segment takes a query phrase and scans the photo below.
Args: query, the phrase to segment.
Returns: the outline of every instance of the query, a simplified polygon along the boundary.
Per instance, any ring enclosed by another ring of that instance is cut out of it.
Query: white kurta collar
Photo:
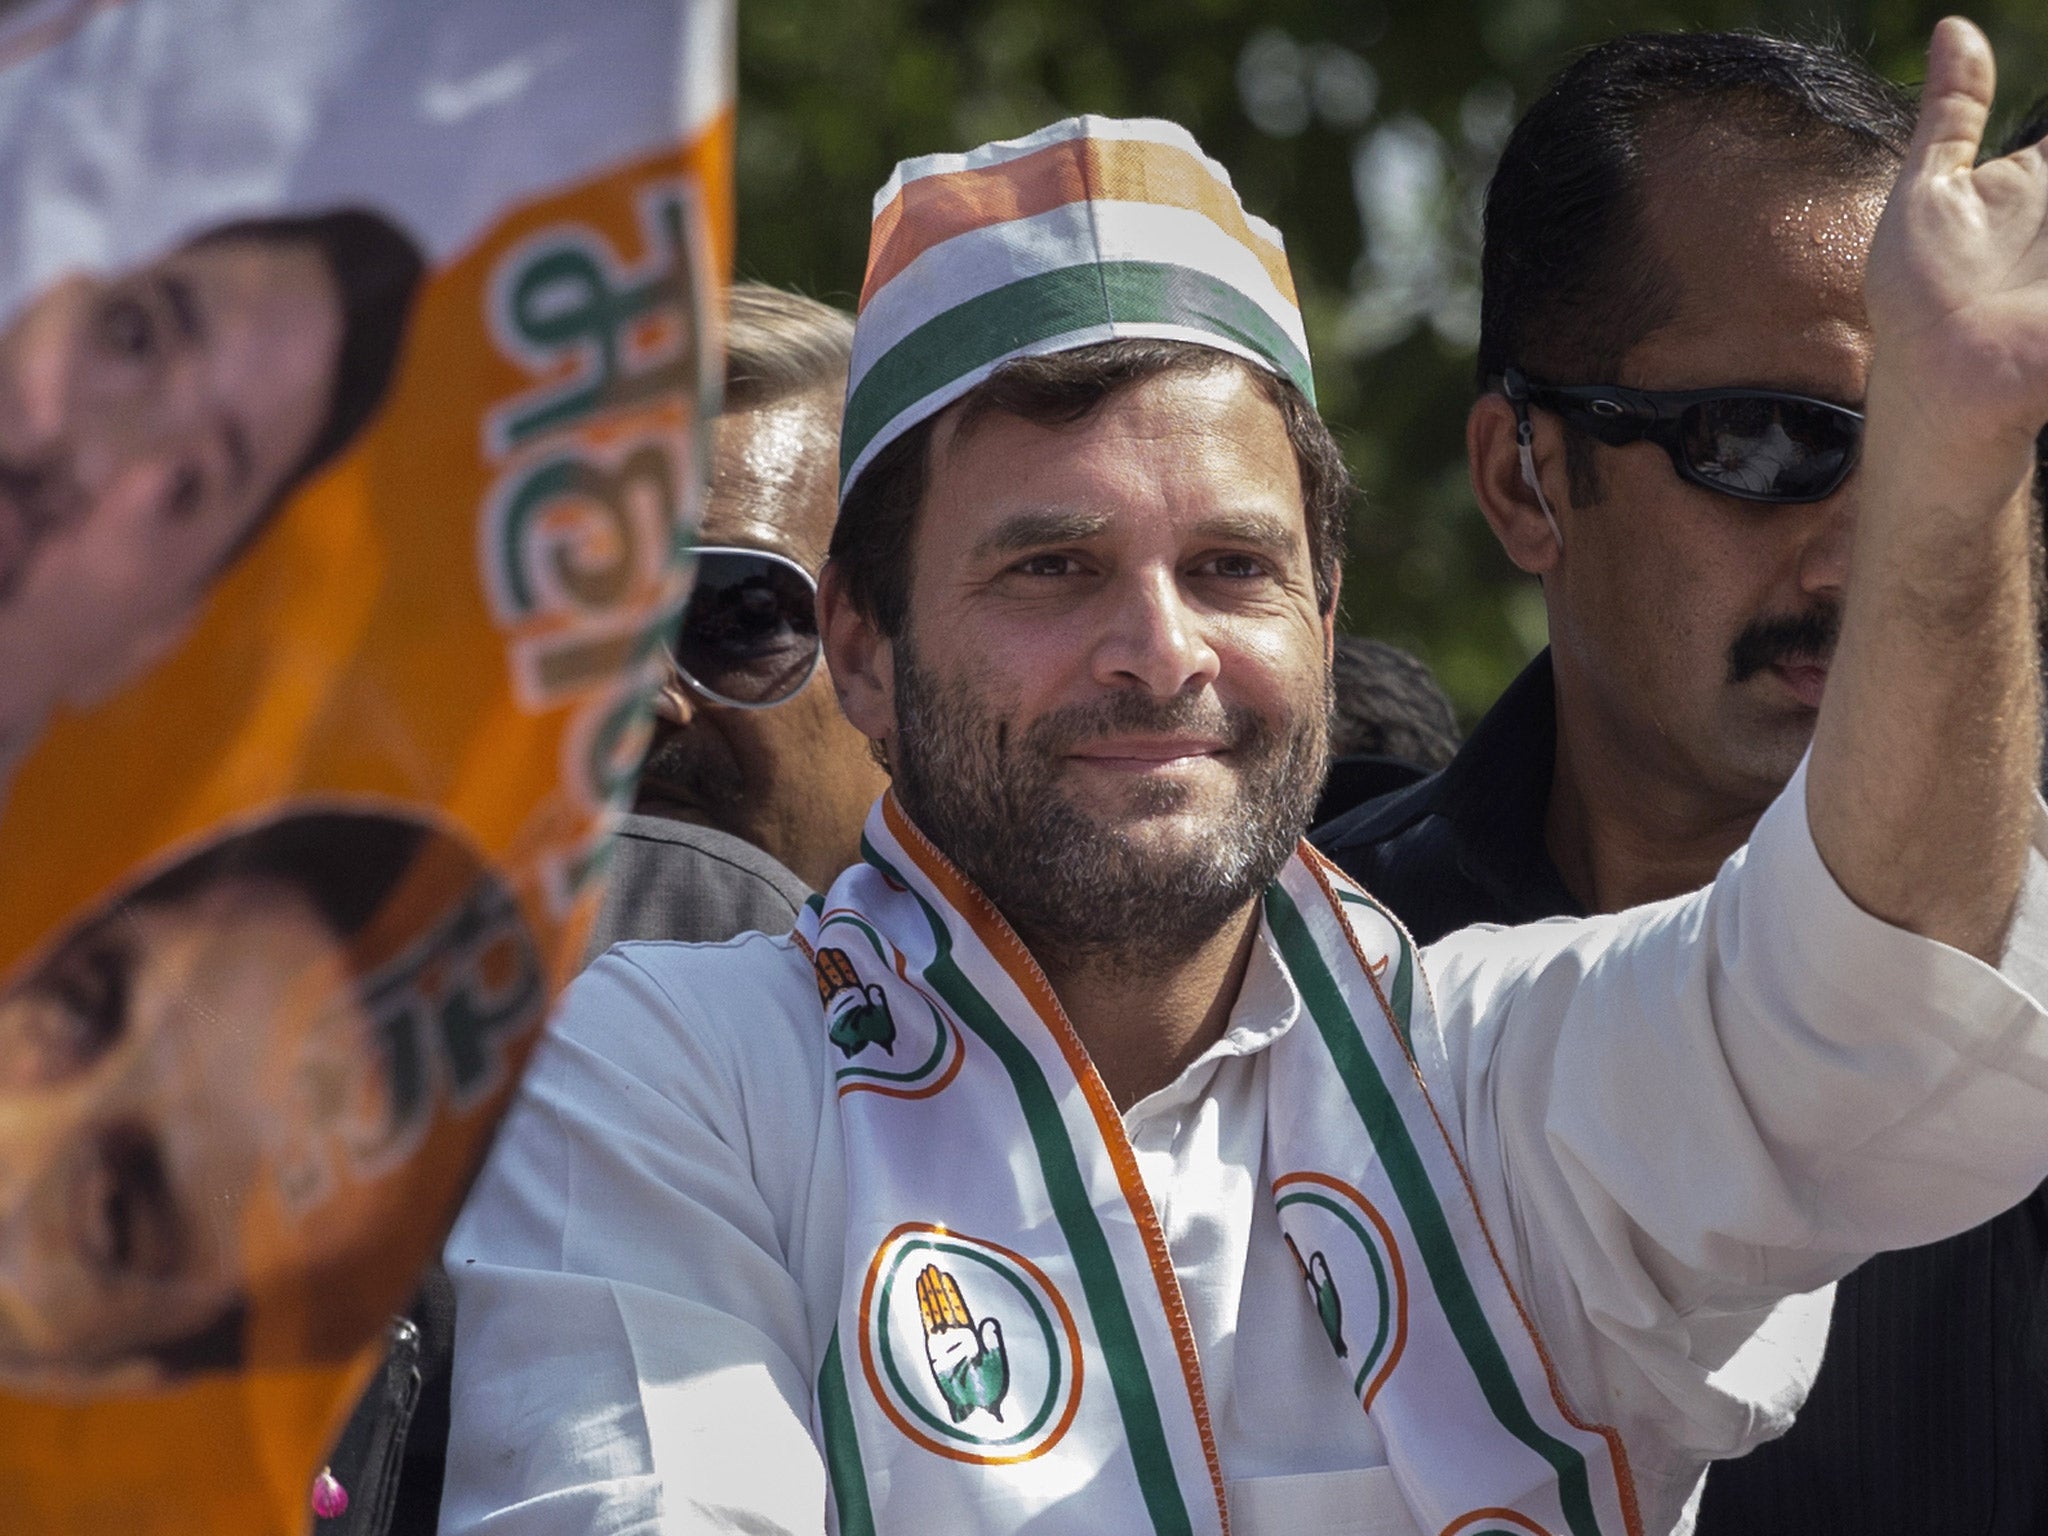
[[[1127,1128],[1132,1130],[1156,1115],[1182,1109],[1202,1096],[1222,1061],[1251,1056],[1269,1048],[1293,1028],[1301,1015],[1303,1004],[1299,990],[1273,945],[1272,937],[1262,922],[1224,1033],[1183,1069],[1174,1080],[1131,1105],[1122,1115]]]

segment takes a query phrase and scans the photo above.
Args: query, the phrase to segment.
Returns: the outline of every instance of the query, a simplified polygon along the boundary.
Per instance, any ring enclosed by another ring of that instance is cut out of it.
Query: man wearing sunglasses
[[[786,932],[803,900],[857,857],[861,820],[886,781],[862,738],[842,717],[819,659],[814,573],[822,564],[834,517],[839,415],[851,347],[852,322],[825,304],[761,284],[741,283],[729,295],[725,399],[715,430],[711,480],[690,598],[671,648],[674,675],[658,697],[653,741],[643,763],[633,814],[619,824],[604,907],[591,939],[591,954],[625,939],[723,940],[743,931]]]
[[[1613,911],[1702,887],[1744,842],[1811,742],[1839,633],[1857,508],[1870,331],[1862,290],[1871,236],[1912,134],[1913,109],[1903,93],[1836,51],[1744,35],[1634,36],[1592,50],[1563,73],[1514,130],[1488,196],[1479,397],[1467,429],[1478,503],[1513,561],[1542,579],[1552,644],[1505,693],[1446,771],[1320,828],[1316,841],[1429,942],[1462,925]],[[2048,1528],[2048,1376],[2038,1342],[2048,1340],[2048,1198],[2037,1196],[1999,1220],[1934,1246],[1878,1257],[1841,1283],[1824,1367],[1789,1435],[1709,1475],[1700,1530],[1720,1536],[1818,1531],[2023,1533]]]

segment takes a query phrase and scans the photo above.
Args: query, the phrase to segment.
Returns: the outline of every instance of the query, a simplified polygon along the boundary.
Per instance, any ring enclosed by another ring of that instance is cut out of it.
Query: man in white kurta
[[[1875,1248],[1914,1243],[1990,1210],[2037,1167],[2048,1080],[2037,997],[2048,997],[2042,908],[2022,915],[2002,972],[1867,917],[1843,896],[1815,856],[1798,795],[1789,790],[1742,855],[1700,895],[1622,916],[1454,936],[1422,955],[1441,1008],[1431,1074],[1464,1107],[1482,1212],[1519,1250],[1523,1285],[1555,1362],[1593,1417],[1651,1428],[1666,1454],[1634,1457],[1649,1529],[1668,1529],[1710,1457],[1737,1454],[1788,1423],[1824,1342],[1827,1295],[1807,1296]],[[790,937],[748,936],[722,946],[620,946],[576,983],[448,1254],[460,1301],[457,1413],[443,1528],[494,1532],[818,1530],[828,1498],[809,1428],[814,1362],[838,1305],[848,1171],[828,1112],[835,1056],[820,1030],[811,966]],[[1237,1532],[1413,1532],[1369,1418],[1326,1411],[1283,1365],[1329,1354],[1263,1195],[1261,1053],[1299,1020],[1300,999],[1269,944],[1259,945],[1223,1039],[1122,1117],[1170,1246],[1199,1349]],[[2048,897],[2036,852],[2028,899]]]
[[[1172,878],[1199,857],[1148,821],[1226,804],[1200,825],[1207,842],[1257,865],[1259,825],[1299,817],[1300,741],[1320,741],[1286,660],[1330,623],[1313,464],[1263,369],[1300,387],[1296,353],[1209,294],[1165,334],[1230,356],[1208,364],[1076,350],[1163,334],[1127,248],[1091,251],[1087,284],[1042,284],[1032,303],[1102,297],[1106,336],[1056,315],[1036,349],[1132,372],[1079,417],[1033,418],[1027,389],[978,408],[973,390],[1030,349],[980,358],[953,391],[857,342],[842,533],[891,438],[929,422],[907,622],[829,571],[820,611],[843,706],[889,752],[898,787],[870,817],[868,854],[788,938],[616,948],[573,987],[447,1252],[459,1317],[447,1531],[1109,1530],[1591,1533],[1683,1529],[1704,1465],[1782,1429],[1813,1373],[1831,1281],[1876,1249],[1923,1243],[2004,1210],[2048,1172],[2048,874],[2025,566],[2027,449],[2048,404],[2048,157],[1971,173],[1990,66],[1981,38],[1951,25],[1938,35],[1925,126],[1873,261],[1874,377],[1857,580],[1816,748],[1744,850],[1695,896],[1606,918],[1455,935],[1420,956],[1339,876],[1284,843],[1213,934],[1161,946],[1173,920],[1118,871]],[[994,290],[939,292],[999,184],[1071,150],[1090,197],[1187,209],[1186,146],[1148,126],[1080,122],[1014,145],[907,165],[884,194],[861,326],[899,348]],[[1276,308],[1230,249],[1204,260],[1180,231],[1175,258]],[[2013,375],[1971,394],[1993,334]],[[1089,205],[1091,238],[1114,243],[1127,213]],[[1951,215],[1965,196],[1991,211],[1967,239]],[[962,177],[931,203],[903,195],[919,179]],[[1907,466],[1943,467],[1936,496]],[[1293,536],[1265,515],[1292,501]]]

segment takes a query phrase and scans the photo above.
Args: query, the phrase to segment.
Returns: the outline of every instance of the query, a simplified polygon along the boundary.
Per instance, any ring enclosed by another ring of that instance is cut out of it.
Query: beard
[[[895,792],[907,815],[996,907],[1042,963],[1055,970],[1116,963],[1138,974],[1158,974],[1220,931],[1273,881],[1310,822],[1326,772],[1330,683],[1325,673],[1319,695],[1276,728],[1247,708],[1187,693],[1162,700],[1136,689],[1053,711],[1019,732],[983,708],[983,696],[963,682],[938,683],[919,665],[907,634],[896,645],[894,672],[897,729],[889,757]],[[1144,836],[1145,822],[1184,813],[1199,791],[1186,783],[1141,783],[1132,787],[1123,815],[1098,816],[1075,802],[1059,784],[1068,752],[1081,743],[1110,735],[1181,733],[1223,741],[1237,774],[1231,801],[1177,835]]]

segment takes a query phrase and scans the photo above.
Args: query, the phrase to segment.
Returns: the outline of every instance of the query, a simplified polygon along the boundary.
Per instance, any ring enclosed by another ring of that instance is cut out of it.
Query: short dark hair
[[[382,213],[360,208],[345,208],[319,214],[240,219],[203,232],[189,243],[188,249],[235,242],[311,246],[321,258],[336,287],[341,311],[341,343],[325,414],[315,437],[229,552],[222,565],[231,564],[297,490],[353,441],[381,404],[394,377],[411,308],[426,268],[423,254],[414,239]]]
[[[120,897],[118,905],[126,909],[171,906],[190,899],[227,880],[255,880],[284,886],[299,892],[340,944],[348,943],[372,920],[410,869],[433,832],[427,824],[379,811],[321,809],[292,811],[207,844]]]
[[[725,343],[724,411],[744,410],[772,404],[793,396],[824,392],[843,395],[851,363],[854,322],[846,313],[802,294],[756,282],[735,282],[728,292]]]
[[[1115,396],[1152,378],[1238,367],[1279,411],[1300,471],[1309,550],[1319,609],[1327,614],[1333,606],[1352,484],[1342,451],[1315,408],[1292,382],[1224,351],[1179,340],[1128,338],[1007,362],[952,406],[962,427],[991,412],[1013,415],[1046,427],[1082,423]],[[885,636],[900,639],[907,625],[912,551],[917,516],[924,499],[934,427],[941,411],[893,440],[871,460],[843,498],[827,555],[855,609]]]
[[[1908,94],[1835,43],[1796,41],[1750,32],[1630,34],[1585,51],[1559,74],[1514,127],[1488,189],[1484,220],[1479,388],[1488,390],[1510,364],[1559,383],[1606,382],[1630,347],[1667,320],[1679,297],[1645,248],[1645,183],[1660,148],[1704,130],[1768,152],[1765,165],[1850,184],[1891,175],[1902,160],[1914,128],[1915,110]]]
[[[1394,758],[1432,771],[1443,766],[1455,755],[1460,741],[1453,706],[1427,665],[1408,652],[1379,640],[1339,632],[1335,642],[1330,748],[1332,758],[1366,754]]]

